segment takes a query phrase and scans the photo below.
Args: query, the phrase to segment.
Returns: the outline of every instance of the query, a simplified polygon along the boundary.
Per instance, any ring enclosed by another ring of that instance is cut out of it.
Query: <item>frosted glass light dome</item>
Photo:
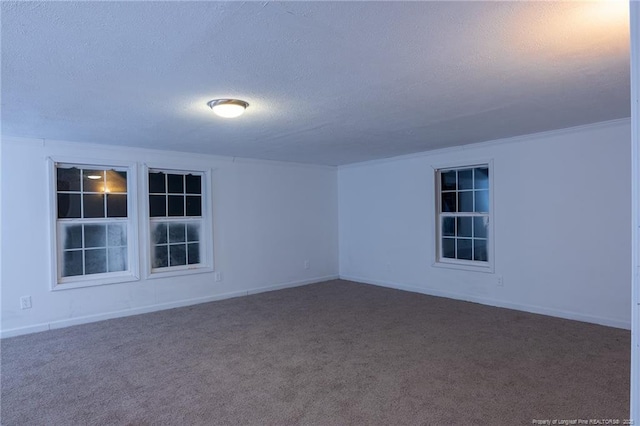
[[[234,118],[239,116],[243,114],[249,105],[246,101],[235,99],[218,99],[214,100],[210,100],[207,104],[213,111],[217,115],[224,118]]]

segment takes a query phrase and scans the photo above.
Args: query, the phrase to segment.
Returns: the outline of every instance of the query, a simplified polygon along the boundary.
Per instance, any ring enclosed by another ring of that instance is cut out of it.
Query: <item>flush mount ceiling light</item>
[[[228,118],[234,118],[239,116],[243,114],[245,110],[249,105],[246,101],[235,99],[218,99],[214,100],[210,100],[207,104],[213,111],[217,115],[221,117]]]

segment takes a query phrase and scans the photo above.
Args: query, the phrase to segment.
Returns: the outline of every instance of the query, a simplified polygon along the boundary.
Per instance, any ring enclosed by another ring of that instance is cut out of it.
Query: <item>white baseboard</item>
[[[302,286],[315,283],[339,279],[339,275],[330,275],[306,280],[298,281],[294,281],[277,285],[273,285],[251,289],[246,292],[248,296],[249,295],[272,291],[289,288]]]
[[[417,287],[391,282],[377,280],[361,277],[344,275],[340,275],[340,279],[396,289],[429,295],[477,303],[497,307],[510,309],[532,313],[602,325],[629,330],[631,329],[631,325],[630,321],[621,320],[597,316],[587,315],[581,313],[548,308],[539,306],[522,304],[477,296],[444,291],[426,287]]]
[[[123,317],[142,314],[169,309],[193,305],[266,292],[276,290],[306,285],[340,278],[336,275],[330,276],[318,277],[305,280],[295,281],[234,292],[227,293],[166,303],[150,305],[129,309],[93,315],[72,318],[5,330],[0,331],[0,339],[39,332],[57,329],[77,325]]]

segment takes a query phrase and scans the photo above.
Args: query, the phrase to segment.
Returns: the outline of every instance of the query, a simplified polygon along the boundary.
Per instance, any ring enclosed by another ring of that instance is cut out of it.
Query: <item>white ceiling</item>
[[[123,2],[2,2],[2,131],[4,135],[92,142],[255,158],[337,165],[568,127],[630,116],[629,99],[629,32],[626,6],[601,2]],[[245,115],[232,121],[218,118],[205,106],[208,99],[238,97],[251,103]]]

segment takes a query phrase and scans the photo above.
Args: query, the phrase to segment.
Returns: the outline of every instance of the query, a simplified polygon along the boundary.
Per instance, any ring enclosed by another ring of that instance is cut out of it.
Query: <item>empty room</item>
[[[635,1],[357,2],[1,1],[0,300],[0,425],[429,425],[634,424],[640,421],[640,286],[638,282],[639,169],[638,130],[640,7]]]

